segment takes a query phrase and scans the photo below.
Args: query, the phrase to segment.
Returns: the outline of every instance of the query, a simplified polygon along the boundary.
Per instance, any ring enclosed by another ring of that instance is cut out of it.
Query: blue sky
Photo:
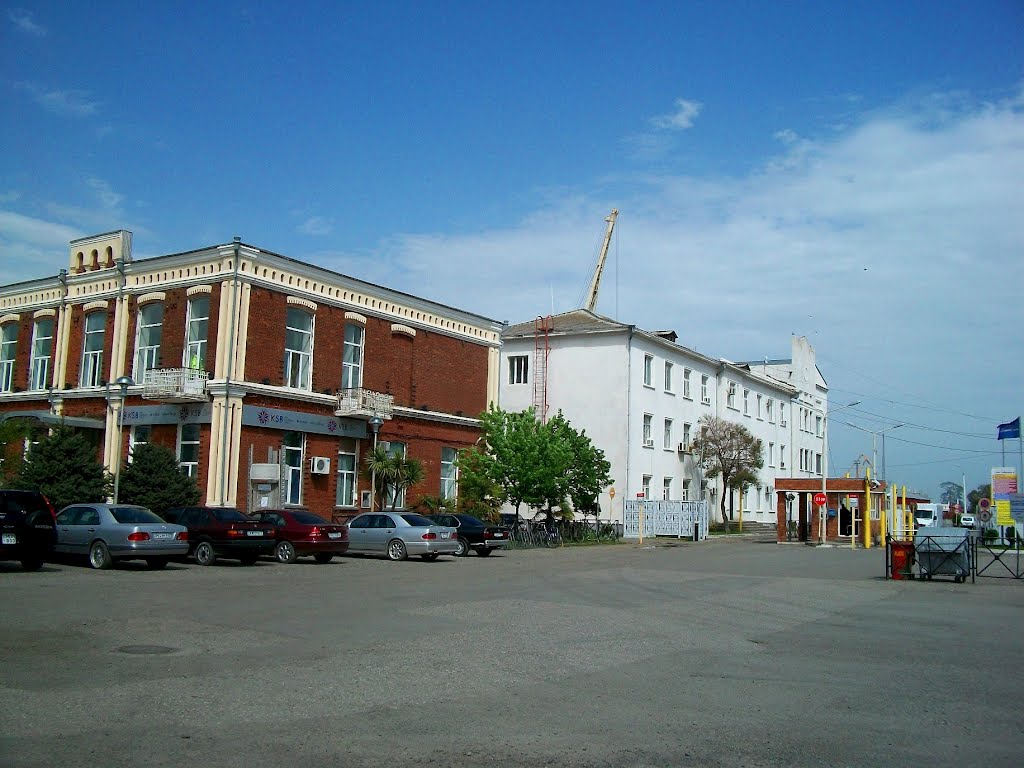
[[[860,453],[871,455],[871,435],[839,421],[886,433],[889,477],[932,493],[946,479],[978,485],[1001,456],[994,425],[1024,412],[1021,297],[1024,270],[1024,3],[994,2],[706,3],[491,3],[119,4],[17,3],[0,12],[0,274],[4,283],[54,273],[64,265],[69,238],[121,228],[132,229],[137,257],[181,251],[241,238],[255,245],[511,322],[578,306],[611,207],[621,211],[598,310],[644,328],[676,328],[684,345],[734,360],[787,357],[790,333],[809,336],[830,386],[833,406],[859,399],[863,404],[833,417],[830,464],[845,472]]]

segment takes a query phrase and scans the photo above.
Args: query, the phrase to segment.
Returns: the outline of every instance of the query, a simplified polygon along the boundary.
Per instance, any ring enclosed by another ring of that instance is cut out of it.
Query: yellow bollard
[[[864,546],[866,550],[871,547],[871,520],[872,502],[870,478],[870,468],[867,469],[866,476],[866,508],[862,516],[864,535]]]

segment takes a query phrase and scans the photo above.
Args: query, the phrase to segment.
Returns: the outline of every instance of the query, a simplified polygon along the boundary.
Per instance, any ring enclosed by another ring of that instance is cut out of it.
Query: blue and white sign
[[[124,426],[141,425],[172,424],[211,423],[212,414],[212,404],[208,402],[199,404],[170,404],[147,406],[128,406],[123,411],[122,418]]]
[[[330,435],[340,437],[357,438],[366,438],[368,434],[366,422],[360,420],[321,415],[256,406],[242,406],[242,425],[289,431]]]

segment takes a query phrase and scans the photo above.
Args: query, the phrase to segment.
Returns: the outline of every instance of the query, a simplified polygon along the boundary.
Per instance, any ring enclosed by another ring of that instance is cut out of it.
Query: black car
[[[459,548],[456,553],[457,556],[466,556],[471,548],[480,556],[487,556],[495,549],[505,547],[510,539],[509,529],[504,526],[498,526],[490,525],[472,515],[462,514],[434,514],[427,517],[441,525],[457,528]]]
[[[54,509],[48,499],[40,491],[11,490],[0,490],[0,560],[18,560],[26,571],[38,570],[51,555],[56,541],[56,530]]]
[[[253,565],[260,556],[273,554],[276,543],[276,533],[273,526],[254,520],[237,509],[229,507],[194,506],[168,509],[163,515],[165,521],[187,527],[190,551],[200,566],[212,565],[218,557],[237,559],[244,565]]]

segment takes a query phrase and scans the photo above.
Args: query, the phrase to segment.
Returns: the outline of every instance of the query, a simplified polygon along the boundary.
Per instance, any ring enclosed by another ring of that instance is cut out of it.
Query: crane
[[[608,217],[606,217],[607,227],[595,269],[590,284],[586,300],[582,308],[594,313],[596,306],[601,278],[608,251],[613,230],[618,213],[618,209],[613,209]]]

